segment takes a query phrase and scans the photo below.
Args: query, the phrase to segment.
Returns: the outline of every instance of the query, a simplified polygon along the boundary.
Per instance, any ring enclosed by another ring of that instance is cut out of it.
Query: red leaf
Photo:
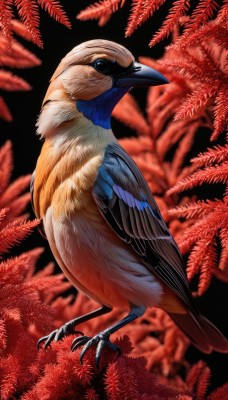
[[[87,7],[86,9],[82,11],[77,15],[77,19],[81,20],[100,19],[101,17],[105,18],[113,13],[117,11],[119,6],[121,7],[125,4],[125,0],[103,0]]]
[[[41,47],[42,47],[43,44],[41,38],[39,30],[39,16],[38,7],[35,1],[33,0],[15,0],[15,3],[17,7],[18,11],[18,13],[28,30],[30,32],[33,39],[34,43]]]
[[[181,17],[183,17],[189,9],[190,7],[190,1],[188,0],[176,0],[173,4],[173,5],[167,17],[163,23],[162,26],[159,31],[155,34],[154,38],[150,41],[149,46],[153,46],[162,40],[166,37],[168,37],[173,30],[180,21]]]
[[[49,15],[55,19],[56,19],[56,21],[64,25],[69,28],[71,28],[71,25],[68,18],[63,10],[61,5],[60,4],[57,0],[53,1],[54,0],[37,0],[38,4],[47,11]]]

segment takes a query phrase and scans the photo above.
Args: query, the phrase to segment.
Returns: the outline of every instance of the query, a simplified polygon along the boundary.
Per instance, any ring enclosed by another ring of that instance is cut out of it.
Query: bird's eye
[[[111,72],[112,66],[113,63],[110,61],[106,59],[97,59],[92,65],[96,71],[101,72],[99,73],[107,74]]]

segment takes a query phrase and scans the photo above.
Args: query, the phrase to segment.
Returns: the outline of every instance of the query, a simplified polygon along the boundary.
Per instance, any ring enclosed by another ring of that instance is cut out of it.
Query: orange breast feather
[[[68,145],[66,150],[63,147],[62,151],[56,151],[47,139],[44,144],[39,158],[37,163],[34,186],[34,206],[36,214],[39,218],[43,218],[49,206],[52,205],[54,218],[58,218],[63,212],[69,216],[73,213],[83,209],[87,209],[94,203],[92,198],[91,189],[97,174],[98,168],[102,160],[103,152],[83,156],[81,153],[79,158],[77,152],[77,148]]]

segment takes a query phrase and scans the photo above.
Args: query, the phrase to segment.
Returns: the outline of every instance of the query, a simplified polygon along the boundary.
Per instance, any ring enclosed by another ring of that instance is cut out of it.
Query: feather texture
[[[189,288],[181,254],[163,219],[147,184],[137,166],[117,142],[107,122],[110,118],[113,106],[130,87],[126,86],[126,90],[116,84],[116,78],[110,73],[99,71],[93,66],[96,60],[105,60],[111,65],[117,65],[123,82],[137,82],[135,72],[144,71],[141,77],[143,86],[148,82],[144,69],[134,62],[134,58],[125,48],[112,42],[101,40],[93,40],[77,46],[61,61],[51,80],[38,121],[38,133],[45,137],[45,142],[36,167],[33,196],[35,213],[38,217],[43,219],[43,226],[53,254],[67,277],[76,287],[103,305],[110,307],[118,307],[124,310],[130,309],[135,318],[150,306],[157,306],[165,309],[183,330],[188,333],[192,340],[202,351],[209,352],[214,348],[220,351],[227,351],[227,342],[217,329],[199,314],[195,307]],[[121,322],[105,332],[112,333],[125,324]],[[182,161],[176,160],[177,169]],[[145,70],[151,73],[152,69]]]

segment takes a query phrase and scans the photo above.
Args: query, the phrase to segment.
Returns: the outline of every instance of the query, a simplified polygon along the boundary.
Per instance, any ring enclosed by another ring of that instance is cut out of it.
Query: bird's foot
[[[95,345],[97,346],[96,350],[95,359],[96,365],[98,368],[100,357],[101,359],[102,352],[104,348],[108,348],[114,352],[117,352],[119,357],[121,353],[121,351],[120,347],[112,343],[109,339],[110,334],[109,334],[105,332],[101,332],[91,338],[91,337],[86,336],[80,336],[74,339],[71,346],[71,350],[74,351],[79,347],[83,345],[84,345],[84,347],[81,352],[80,359],[81,364],[83,363],[83,359],[85,354],[88,350],[90,348]]]
[[[54,341],[58,341],[71,334],[79,334],[83,335],[84,334],[80,331],[75,331],[74,329],[74,325],[73,325],[68,322],[60,327],[60,328],[53,331],[48,335],[43,337],[38,340],[37,344],[38,350],[40,346],[40,344],[44,342],[44,347],[45,349],[50,346],[50,344]]]

